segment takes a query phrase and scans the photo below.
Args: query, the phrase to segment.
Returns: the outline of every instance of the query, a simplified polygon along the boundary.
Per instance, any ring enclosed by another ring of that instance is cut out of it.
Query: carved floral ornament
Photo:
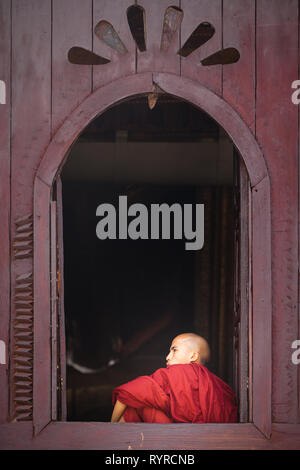
[[[144,8],[138,5],[132,5],[127,10],[127,18],[129,27],[133,38],[140,52],[144,52],[147,50],[146,39],[146,13]],[[161,51],[166,51],[168,50],[173,38],[181,24],[184,14],[182,9],[176,6],[170,6],[165,10],[160,47]],[[215,32],[215,28],[208,22],[205,21],[200,23],[188,38],[182,47],[176,53],[185,58],[212,38]],[[128,53],[126,46],[112,25],[104,20],[100,20],[94,28],[94,32],[98,39],[116,51],[122,56]],[[104,65],[110,63],[110,60],[82,47],[75,46],[69,49],[68,54],[68,61],[74,64],[85,65]],[[235,48],[229,47],[218,51],[201,60],[200,62],[202,66],[221,65],[231,64],[237,62],[240,57],[239,51]],[[154,107],[157,100],[157,94],[149,94],[149,104],[150,108]]]

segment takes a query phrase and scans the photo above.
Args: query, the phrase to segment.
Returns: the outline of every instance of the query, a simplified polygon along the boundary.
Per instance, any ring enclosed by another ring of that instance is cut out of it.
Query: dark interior
[[[233,386],[233,282],[234,260],[233,156],[231,143],[214,120],[192,105],[163,94],[151,111],[145,96],[135,97],[110,109],[96,119],[88,126],[74,145],[62,172],[63,192],[65,313],[67,354],[67,403],[68,421],[109,421],[112,410],[112,388],[141,375],[150,374],[160,367],[165,367],[165,361],[172,339],[179,333],[193,331],[205,337],[211,346],[211,358],[206,367]],[[151,203],[203,203],[205,208],[205,246],[199,251],[185,251],[185,240],[99,240],[96,236],[96,207],[105,201],[117,207],[119,195],[127,195],[129,204],[137,202],[145,204],[149,209]],[[105,152],[99,152],[99,157],[89,161],[89,150],[93,148],[110,149],[115,159],[110,169],[111,158],[105,159]],[[189,157],[189,149],[196,153],[192,168],[183,166]],[[175,144],[182,160],[171,161]],[[223,142],[227,149],[226,166],[221,158]],[[145,155],[153,148],[153,166]],[[122,169],[122,155],[129,163]],[[215,156],[209,153],[210,146],[214,149]]]

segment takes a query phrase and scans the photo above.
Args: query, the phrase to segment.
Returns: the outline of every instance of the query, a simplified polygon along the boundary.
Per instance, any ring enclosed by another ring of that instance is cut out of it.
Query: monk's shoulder
[[[168,376],[167,368],[158,368],[151,376],[151,378],[159,385],[164,389],[166,389],[169,381]]]
[[[178,378],[179,379],[184,377],[190,379],[188,380],[192,380],[198,377],[199,372],[198,365],[196,364],[173,364],[175,365],[168,366],[166,370],[167,372],[168,377],[170,380]]]

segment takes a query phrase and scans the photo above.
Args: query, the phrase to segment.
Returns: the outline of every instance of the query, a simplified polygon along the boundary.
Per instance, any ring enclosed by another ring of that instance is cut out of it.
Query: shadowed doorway
[[[68,421],[109,421],[112,408],[111,397],[113,388],[139,375],[150,374],[157,368],[165,366],[165,358],[173,337],[181,332],[193,331],[205,337],[210,343],[212,355],[207,367],[230,384],[234,385],[234,241],[235,228],[234,197],[234,150],[231,141],[213,119],[192,105],[164,94],[153,109],[149,110],[146,97],[136,97],[108,110],[89,125],[72,148],[62,173],[64,240],[64,274],[67,359],[67,401]],[[96,207],[104,201],[117,206],[119,195],[127,195],[129,205],[138,202],[148,206],[153,203],[203,203],[205,208],[205,246],[199,251],[185,251],[184,240],[99,240],[96,236]]]

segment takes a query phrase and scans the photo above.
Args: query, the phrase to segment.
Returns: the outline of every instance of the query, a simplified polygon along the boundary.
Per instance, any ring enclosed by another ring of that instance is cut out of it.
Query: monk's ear
[[[199,360],[200,356],[198,352],[194,351],[191,355],[191,363],[195,363],[200,361]]]

